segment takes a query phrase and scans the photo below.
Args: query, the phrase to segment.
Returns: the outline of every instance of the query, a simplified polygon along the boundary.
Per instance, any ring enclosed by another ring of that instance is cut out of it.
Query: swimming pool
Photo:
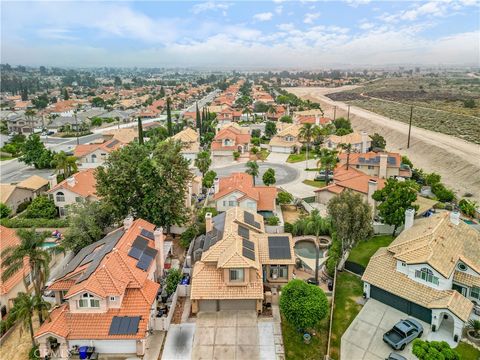
[[[316,257],[316,248],[315,244],[310,241],[299,241],[295,243],[294,248],[295,253],[297,256],[306,258],[311,259],[315,259]],[[319,258],[323,257],[323,253],[324,253],[321,248],[319,251]]]
[[[462,219],[465,223],[469,225],[473,225],[476,224],[474,221],[466,219]]]
[[[44,242],[42,246],[42,248],[47,249],[52,248],[57,246],[57,243],[53,242]]]

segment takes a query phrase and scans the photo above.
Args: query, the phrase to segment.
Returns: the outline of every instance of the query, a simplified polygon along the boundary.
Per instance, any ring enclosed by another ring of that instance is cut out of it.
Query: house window
[[[110,296],[110,300],[111,302],[115,302],[117,300],[116,296]]]
[[[94,296],[88,293],[85,293],[81,296],[83,297],[79,300],[78,301],[78,307],[81,308],[99,308],[100,306],[100,302],[99,300],[94,298]]]
[[[434,284],[437,285],[439,284],[439,278],[433,275],[433,273],[430,269],[424,268],[415,271],[415,277]]]
[[[233,207],[234,205],[235,207],[237,202],[235,197],[233,196],[229,198],[228,205],[232,207]]]
[[[404,262],[402,262],[401,265],[402,267],[406,267],[406,263]]]
[[[368,169],[370,169],[371,170],[375,168],[372,166],[372,165],[368,165]]]
[[[271,265],[270,268],[270,278],[275,279],[287,279],[288,277],[288,266],[286,265]]]
[[[286,141],[291,142],[293,141],[293,137],[291,136],[286,136],[285,139]]]
[[[230,281],[233,282],[243,282],[244,280],[244,269],[230,269],[229,271]]]
[[[465,271],[467,270],[467,266],[464,263],[460,262],[457,265],[457,269],[461,271]]]
[[[97,158],[96,154],[92,154],[91,157],[91,161],[92,163],[96,163],[96,158]]]
[[[470,291],[470,297],[474,298],[478,300],[480,300],[480,287],[473,286]]]
[[[356,165],[356,168],[359,169],[360,167],[360,165]]]
[[[29,273],[28,275],[24,277],[26,286],[27,286],[27,288],[30,286],[31,282],[31,276]]]
[[[56,201],[59,202],[64,202],[65,200],[65,196],[63,192],[57,192],[56,195]]]

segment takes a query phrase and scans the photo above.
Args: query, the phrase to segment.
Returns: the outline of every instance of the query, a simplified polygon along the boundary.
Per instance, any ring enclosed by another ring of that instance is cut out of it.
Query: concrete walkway
[[[155,331],[147,337],[145,353],[142,360],[158,360],[160,355],[161,350],[166,333],[167,332],[161,331]]]
[[[162,360],[182,360],[191,359],[192,355],[193,337],[194,339],[195,329],[196,327],[194,323],[184,323],[179,325],[175,324],[171,324],[168,331],[162,356]]]

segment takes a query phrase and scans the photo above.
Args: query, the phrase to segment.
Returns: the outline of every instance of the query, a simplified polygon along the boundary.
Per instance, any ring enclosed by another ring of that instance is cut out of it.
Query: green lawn
[[[321,188],[325,186],[325,182],[323,181],[308,180],[304,180],[303,183],[307,185],[319,188]]]
[[[0,161],[9,160],[14,159],[14,157],[5,156],[1,156],[0,154]]]
[[[339,272],[337,277],[335,297],[335,302],[333,318],[332,333],[330,356],[334,359],[340,359],[340,350],[341,338],[344,333],[353,320],[361,310],[362,306],[356,303],[356,299],[362,297],[363,293],[363,285],[361,279],[357,276],[344,272]]]
[[[294,163],[304,161],[306,160],[306,154],[307,153],[303,152],[299,154],[290,154],[287,160],[288,163]],[[310,152],[309,155],[309,160],[311,159],[315,159],[315,155],[316,156],[314,153]]]
[[[460,356],[462,360],[476,360],[480,359],[480,350],[478,350],[471,345],[464,342],[460,342],[458,346],[454,349]]]
[[[263,161],[267,159],[267,158],[270,153],[269,151],[265,149],[261,149],[261,151],[260,152],[256,154],[258,159]]]
[[[385,247],[389,245],[393,241],[393,237],[390,235],[383,235],[381,236],[375,236],[365,241],[359,242],[352,250],[347,260],[364,266],[366,267],[372,255],[381,247]]]
[[[324,359],[323,358],[326,352],[328,331],[328,321],[329,314],[327,317],[321,321],[316,330],[316,335],[312,337],[311,343],[306,345],[303,341],[303,334],[300,333],[283,318],[282,319],[282,331],[285,353],[285,359],[290,360]]]

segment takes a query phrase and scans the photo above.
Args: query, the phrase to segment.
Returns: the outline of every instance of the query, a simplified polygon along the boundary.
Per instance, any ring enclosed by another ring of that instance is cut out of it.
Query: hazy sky
[[[106,2],[76,1],[25,2],[1,0],[1,63],[32,65],[80,66],[193,66],[218,68],[271,67],[317,68],[339,65],[438,64],[479,64],[480,20],[480,3],[475,0],[449,1],[374,1],[366,0],[326,1],[175,1],[148,1],[144,2],[110,1]]]

